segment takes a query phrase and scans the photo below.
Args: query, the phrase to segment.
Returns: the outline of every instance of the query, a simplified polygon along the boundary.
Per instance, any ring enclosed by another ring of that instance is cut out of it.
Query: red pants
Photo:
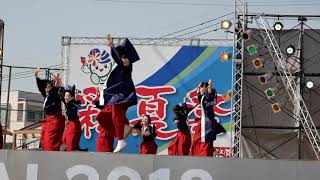
[[[193,142],[190,152],[190,155],[195,156],[213,156],[214,149],[213,146],[213,142],[209,143],[205,142],[200,142],[201,141],[197,142]]]
[[[214,150],[213,146],[213,142],[201,142],[201,121],[198,121],[198,125],[195,127],[194,128],[195,132],[192,143],[190,151],[190,155],[195,156],[213,156],[213,152]]]
[[[3,140],[2,131],[2,127],[0,123],[0,149],[4,148],[3,147]]]
[[[156,141],[148,141],[146,142],[142,142],[140,148],[140,154],[156,154],[157,152],[157,146],[155,142]]]
[[[44,120],[45,121],[41,121],[41,127],[40,142],[40,147],[43,148],[43,144],[44,140],[43,140],[46,127],[46,121]]]
[[[191,135],[189,130],[185,130],[183,131],[178,131],[178,133],[176,135],[175,139],[171,141],[168,147],[168,154],[171,155],[188,155],[191,145]]]
[[[115,132],[115,128],[112,119],[112,111],[110,107],[111,106],[106,106],[97,114],[96,119],[99,122],[101,129],[96,140],[96,152],[113,152],[114,149],[113,148]]]
[[[100,131],[96,140],[96,152],[113,152],[114,148],[113,149],[114,139],[114,131],[109,131],[105,129],[101,128],[102,130]]]
[[[62,138],[64,130],[65,124],[65,120],[64,116],[60,113],[58,113],[54,115],[47,115],[46,120],[45,127],[45,131],[43,132],[43,136],[44,135],[42,139],[44,141],[42,142],[43,148],[42,146],[43,151],[60,151],[60,147],[62,143]]]
[[[77,120],[69,120],[65,128],[65,131],[63,135],[63,143],[66,144],[66,151],[71,151],[80,150],[79,144],[81,135],[81,125],[79,119],[75,119]]]
[[[113,105],[106,105],[100,113],[103,113],[100,115],[99,113],[96,118],[100,119],[100,116],[104,117],[108,119],[111,117],[115,130],[115,136],[118,140],[122,140],[123,138],[124,132],[124,128],[127,123],[129,126],[129,122],[126,116],[126,112],[128,108],[128,105],[126,104],[115,104]],[[99,123],[99,120],[98,121]]]

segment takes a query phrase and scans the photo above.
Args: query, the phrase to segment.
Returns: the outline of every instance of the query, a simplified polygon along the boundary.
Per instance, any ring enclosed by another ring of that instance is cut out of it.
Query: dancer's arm
[[[41,80],[39,77],[40,68],[38,67],[37,67],[34,72],[36,79],[36,81],[38,89],[43,96],[44,97],[46,97],[46,93],[45,90],[48,80]]]

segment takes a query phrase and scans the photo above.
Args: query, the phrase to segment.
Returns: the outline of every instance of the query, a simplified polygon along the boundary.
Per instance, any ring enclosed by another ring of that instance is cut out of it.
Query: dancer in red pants
[[[134,62],[139,60],[139,57],[131,42],[126,38],[123,44],[115,48],[112,44],[112,38],[108,35],[107,42],[111,49],[111,55],[116,63],[117,65],[111,72],[109,77],[104,84],[103,93],[101,93],[102,97],[99,105],[104,105],[104,109],[107,109],[111,111],[111,116],[113,124],[115,128],[115,136],[119,142],[113,152],[119,152],[127,145],[125,141],[131,130],[126,114],[127,109],[131,106],[137,104],[137,98],[134,84],[132,80],[132,65]]]
[[[213,156],[214,150],[213,143],[216,139],[216,135],[222,133],[226,132],[222,125],[217,122],[214,117],[215,116],[213,106],[216,102],[217,96],[216,90],[212,87],[212,83],[210,79],[208,82],[204,82],[200,83],[197,89],[198,99],[200,103],[201,111],[201,117],[198,124],[195,128],[195,132],[191,149],[190,154],[196,156]]]
[[[198,124],[194,127],[194,133],[195,131],[193,138],[192,145],[190,149],[190,155],[193,156],[213,156],[214,149],[213,146],[213,141],[211,142],[201,142],[201,120],[200,118],[196,120]]]
[[[142,138],[142,142],[140,146],[140,154],[156,154],[157,152],[157,146],[155,142],[156,133],[155,132],[155,127],[150,124],[151,123],[151,119],[149,115],[143,115],[143,117],[142,121],[138,121],[133,128],[133,135],[137,135],[140,131]]]
[[[178,155],[182,156],[183,155],[188,155],[191,145],[191,136],[188,125],[187,126],[187,121],[189,110],[186,104],[184,103],[181,105],[176,105],[173,107],[173,111],[175,115],[174,119],[174,123],[177,125],[178,131],[175,138],[170,143],[168,147],[168,154],[171,155]]]
[[[101,106],[99,102],[100,92],[98,88],[97,89],[97,97],[94,101],[95,104],[98,109],[101,109],[98,113],[95,119],[99,122],[100,128],[97,139],[96,140],[96,152],[113,152],[114,150],[113,146],[114,142],[115,132],[115,128],[112,119],[112,109],[107,106]]]
[[[56,87],[56,83],[55,83],[58,77],[59,76],[54,76],[55,81],[43,80],[40,79],[39,76],[40,69],[38,67],[35,71],[35,74],[38,88],[41,93],[45,98],[44,105],[44,110],[46,115],[45,130],[42,130],[43,137],[41,139],[43,140],[42,145],[42,150],[45,151],[58,151],[60,150],[60,146],[62,143],[62,138],[64,130],[65,124],[65,119],[63,115],[62,114],[61,105],[61,101],[60,97],[58,93],[58,88]]]
[[[80,102],[75,99],[75,86],[73,86],[65,89],[64,87],[60,87],[59,92],[60,95],[64,104],[65,104],[66,113],[68,121],[66,125],[65,130],[63,136],[63,142],[66,146],[66,151],[76,151],[80,150],[79,143],[80,143],[81,131],[81,124],[79,120],[78,111],[80,107]],[[60,78],[59,81],[61,81]]]

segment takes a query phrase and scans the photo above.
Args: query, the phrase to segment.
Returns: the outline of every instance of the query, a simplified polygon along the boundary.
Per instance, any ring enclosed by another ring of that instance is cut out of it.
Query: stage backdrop
[[[216,113],[216,118],[226,129],[227,133],[218,137],[214,145],[220,151],[218,156],[230,156],[231,139],[231,103],[223,100],[223,94],[231,90],[232,66],[232,61],[229,59],[224,61],[220,60],[220,55],[224,52],[232,53],[232,48],[228,47],[216,47],[174,46],[135,45],[141,60],[133,64],[133,78],[139,100],[137,105],[128,109],[127,116],[131,124],[140,119],[143,114],[149,114],[152,119],[152,123],[156,126],[157,136],[158,154],[167,154],[167,145],[176,135],[177,129],[173,122],[173,116],[172,107],[177,104],[183,102],[184,96],[187,96],[187,103],[195,108],[190,114],[189,125],[192,131],[195,124],[194,118],[200,118],[200,109],[195,89],[200,82],[204,81],[213,80],[213,86],[217,89],[218,95],[218,101],[214,108]],[[96,97],[96,91],[95,87],[102,85],[116,65],[110,55],[110,48],[102,45],[90,45],[86,44],[74,45],[70,44],[69,61],[70,70],[68,78],[69,84],[75,84],[80,91],[78,97],[82,103],[82,107],[80,111],[80,119],[82,126],[82,135],[80,145],[83,148],[89,148],[90,151],[95,151],[95,140],[100,129],[99,125],[95,119],[95,115],[99,110],[91,103]],[[130,153],[138,153],[141,140],[141,137],[130,136],[127,140],[128,145],[123,152]]]

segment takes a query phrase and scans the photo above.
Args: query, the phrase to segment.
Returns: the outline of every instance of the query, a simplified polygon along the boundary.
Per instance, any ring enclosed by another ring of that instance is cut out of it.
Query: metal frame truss
[[[242,34],[245,30],[245,24],[246,4],[245,0],[235,0],[235,5],[234,9],[235,13],[234,24],[234,36],[233,55],[232,62],[233,60],[232,71],[232,85],[233,91],[231,104],[233,108],[232,117],[232,132],[234,132],[233,138],[231,144],[232,144],[231,155],[234,158],[242,158],[241,149],[241,129],[242,107],[242,94],[243,72],[243,68],[244,46],[244,42],[242,38]]]
[[[168,46],[198,46],[219,47],[231,47],[232,45],[232,39],[203,39],[181,38],[132,38],[128,37],[132,43],[132,44],[137,45],[147,45]],[[105,45],[106,43],[106,37],[62,37],[62,46],[71,45]],[[124,39],[125,41],[125,37],[113,37],[113,43],[116,45],[120,44]]]
[[[320,137],[319,133],[316,128],[311,116],[301,95],[299,91],[296,92],[297,86],[292,75],[290,71],[286,65],[286,59],[283,55],[281,50],[274,36],[271,28],[265,16],[262,14],[255,17],[255,21],[257,24],[261,34],[273,60],[278,72],[290,98],[291,102],[297,106],[297,110],[301,116],[298,117],[298,119],[302,125],[308,138],[316,156],[319,161],[320,159]]]

